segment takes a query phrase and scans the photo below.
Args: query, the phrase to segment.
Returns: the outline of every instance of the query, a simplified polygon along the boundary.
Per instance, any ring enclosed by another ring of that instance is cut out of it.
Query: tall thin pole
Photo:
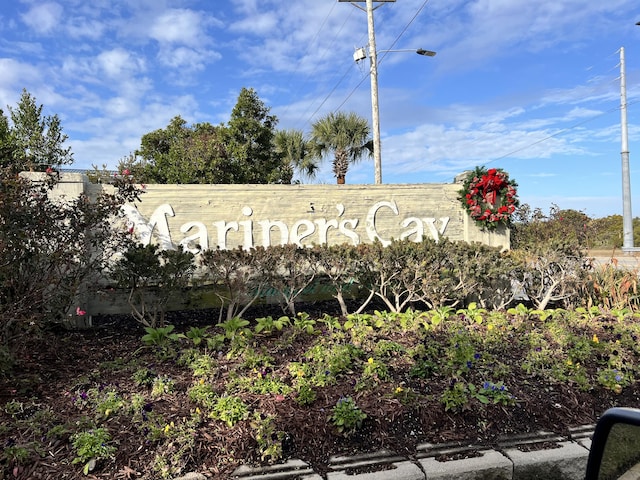
[[[372,108],[373,149],[374,159],[375,184],[382,184],[381,159],[381,151],[380,128],[379,115],[378,92],[377,55],[375,39],[375,35],[373,7],[373,0],[366,0],[366,4],[368,24],[369,52],[370,62],[371,98]]]
[[[620,48],[620,60],[621,108],[621,149],[622,171],[623,216],[623,250],[627,249],[632,250],[634,246],[633,229],[633,223],[631,203],[630,171],[629,160],[627,120],[626,78],[625,75],[625,62],[624,47]]]

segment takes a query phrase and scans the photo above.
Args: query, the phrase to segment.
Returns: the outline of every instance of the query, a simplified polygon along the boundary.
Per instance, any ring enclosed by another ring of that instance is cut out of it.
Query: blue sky
[[[383,183],[449,183],[457,173],[481,165],[506,169],[519,184],[520,200],[547,211],[551,203],[596,217],[622,213],[619,50],[625,48],[633,216],[640,216],[640,25],[640,7],[636,0],[471,0],[396,0],[375,10],[376,40],[379,59],[379,85]],[[308,132],[314,120],[334,110],[353,111],[370,120],[371,104],[368,60],[357,64],[353,60],[354,49],[368,45],[366,13],[352,5],[331,0],[237,0],[231,1],[95,0],[5,1],[0,9],[0,107],[15,106],[24,87],[34,95],[46,114],[59,114],[74,153],[76,169],[105,164],[111,167],[139,146],[142,135],[167,125],[170,119],[179,114],[189,122],[226,122],[242,87],[253,87],[279,120],[278,128],[295,128]],[[365,160],[350,170],[346,183],[374,183],[373,162]],[[314,183],[335,183],[327,163]],[[419,48],[438,51],[432,59],[405,51]]]

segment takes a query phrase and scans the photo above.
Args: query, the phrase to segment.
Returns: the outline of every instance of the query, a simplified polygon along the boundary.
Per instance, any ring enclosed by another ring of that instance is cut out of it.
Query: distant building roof
[[[62,173],[85,173],[89,172],[94,173],[95,171],[90,169],[70,168],[59,168],[61,169],[57,169]],[[100,170],[99,173],[101,174],[105,173],[111,175],[118,173],[116,170]]]

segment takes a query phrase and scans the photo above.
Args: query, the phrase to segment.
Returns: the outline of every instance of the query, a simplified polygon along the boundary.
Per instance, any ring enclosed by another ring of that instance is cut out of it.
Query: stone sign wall
[[[125,206],[124,210],[129,223],[143,243],[157,242],[166,249],[181,245],[195,253],[202,249],[216,248],[225,249],[240,247],[247,249],[254,247],[293,243],[303,247],[315,244],[368,243],[378,240],[387,245],[392,239],[406,239],[420,241],[425,238],[474,241],[509,249],[509,231],[486,232],[477,227],[462,208],[457,197],[460,184],[424,184],[420,185],[147,185],[139,203]]]
[[[507,250],[510,245],[509,229],[501,228],[491,231],[483,230],[469,217],[458,199],[460,183],[444,184],[328,185],[145,185],[139,201],[123,207],[128,228],[144,243],[157,243],[166,249],[181,245],[195,253],[210,248],[231,249],[294,243],[300,246],[310,246],[315,244],[368,243],[378,240],[385,244],[394,239],[420,241],[424,238],[440,239],[445,237],[453,241],[478,242]],[[71,198],[84,192],[92,199],[104,189],[114,189],[111,185],[91,184],[84,174],[65,173],[52,193],[54,197]],[[35,178],[41,174],[33,173],[24,175]]]
[[[379,241],[386,245],[393,239],[407,239],[418,241],[427,238],[472,242],[508,249],[510,245],[509,230],[504,228],[489,232],[480,228],[471,220],[458,199],[459,184],[383,185],[146,185],[138,203],[124,205],[125,223],[119,222],[116,228],[128,228],[143,243],[154,242],[167,249],[181,245],[195,253],[208,248],[232,249],[293,243],[302,246],[349,243],[354,245]],[[93,199],[104,190],[113,190],[111,185],[91,184],[84,174],[65,173],[51,195],[57,198],[73,198],[83,192]],[[128,313],[127,296],[110,294],[106,297],[94,294],[83,299],[82,303],[90,313]],[[44,174],[23,174],[35,180]]]

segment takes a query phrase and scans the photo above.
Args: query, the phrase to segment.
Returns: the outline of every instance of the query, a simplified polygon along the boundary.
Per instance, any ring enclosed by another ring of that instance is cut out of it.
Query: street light
[[[432,57],[436,55],[435,51],[426,50],[421,48],[419,49],[402,49],[382,50],[378,50],[377,53],[398,52],[413,52],[419,55],[424,56]],[[356,63],[363,60],[367,57],[366,51],[364,47],[356,49],[353,55],[354,60]]]
[[[381,150],[378,101],[377,65],[377,59],[375,39],[374,17],[373,13],[374,9],[374,0],[337,0],[340,2],[348,2],[367,13],[370,62],[371,90],[372,108],[372,118],[373,140],[375,177],[375,184],[382,184],[381,171],[381,159],[380,148]],[[384,3],[395,2],[395,0],[375,0],[376,3]],[[366,3],[366,9],[361,8],[357,3]]]
[[[370,55],[370,64],[372,111],[373,147],[374,160],[375,184],[382,184],[381,161],[381,146],[378,96],[377,59],[377,53],[398,52],[413,52],[419,55],[424,56],[432,57],[436,55],[436,51],[426,50],[421,48],[417,49],[407,49],[385,50],[377,51],[369,45]],[[366,58],[366,53],[364,48],[357,48],[353,56],[356,63]]]
[[[395,2],[397,0],[338,0],[338,2],[348,2],[367,13],[369,46],[371,87],[372,113],[373,145],[375,177],[375,184],[382,184],[381,167],[381,149],[378,100],[377,61],[377,54],[375,41],[374,10],[382,5],[373,6],[374,2],[380,4]],[[434,56],[436,52],[420,49],[415,52],[421,55]],[[366,8],[361,7],[356,3],[366,3]],[[364,54],[364,49],[360,49],[362,54]],[[356,54],[353,58],[357,61]],[[360,58],[361,61],[366,55]]]
[[[416,53],[420,55],[432,57],[436,55],[436,52],[428,50],[421,49],[417,49],[419,50],[416,50]]]

